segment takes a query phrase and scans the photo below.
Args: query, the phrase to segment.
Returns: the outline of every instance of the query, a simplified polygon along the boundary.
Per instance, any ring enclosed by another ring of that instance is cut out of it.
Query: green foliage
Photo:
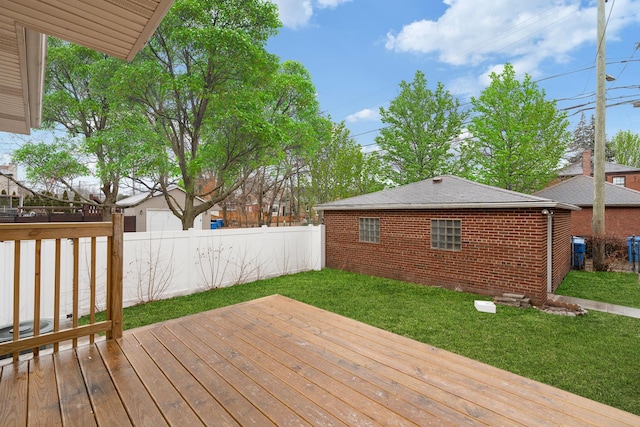
[[[301,130],[293,125],[297,115],[310,106],[308,94],[310,86],[306,73],[299,65],[289,64],[280,65],[278,59],[265,50],[266,39],[275,34],[279,24],[276,5],[259,0],[236,1],[216,0],[177,0],[143,51],[139,54],[134,63],[120,74],[119,93],[134,104],[141,106],[163,145],[163,161],[158,163],[163,189],[172,181],[178,180],[186,193],[185,206],[170,205],[175,214],[182,219],[184,228],[192,227],[195,217],[226,197],[246,179],[248,171],[262,163],[271,147],[284,140],[284,144]],[[201,181],[204,176],[215,182],[206,193],[201,192]],[[207,202],[195,207],[194,201],[197,196],[211,196]],[[298,110],[286,107],[295,105]]]
[[[501,74],[491,73],[491,83],[481,94],[479,98],[472,98],[474,113],[469,129],[474,139],[469,145],[469,158],[473,165],[472,177],[483,183],[520,192],[530,193],[543,188],[553,177],[572,135],[567,129],[569,124],[566,114],[557,110],[554,102],[545,100],[545,93],[527,74],[522,82],[517,79],[512,64],[506,64]]]
[[[320,142],[318,149],[309,161],[310,180],[309,187],[309,195],[313,203],[324,203],[378,190],[381,186],[379,182],[380,166],[379,158],[374,154],[366,154],[362,152],[362,148],[351,138],[344,122],[333,125],[329,122],[331,129]]]
[[[76,141],[69,139],[63,139],[57,138],[53,143],[35,142],[23,145],[14,151],[13,156],[13,162],[25,165],[26,177],[29,181],[36,182],[41,182],[56,181],[67,182],[77,177],[89,175],[90,172],[86,165],[86,159],[81,155]]]
[[[122,178],[148,172],[156,159],[158,150],[148,124],[140,110],[130,105],[125,105],[115,89],[118,82],[116,78],[127,65],[125,62],[85,48],[53,38],[49,38],[47,72],[43,113],[43,121],[48,128],[60,125],[67,130],[67,138],[58,140],[48,148],[42,143],[35,143],[33,148],[22,147],[16,154],[27,167],[28,177],[33,183],[48,187],[53,181],[78,195],[77,189],[72,186],[72,179],[81,175],[92,175],[98,178],[104,195],[103,208],[105,215],[109,215],[118,195]],[[86,166],[89,162],[96,166],[90,171]]]
[[[614,135],[610,142],[611,147],[615,160],[619,164],[639,168],[640,168],[640,135],[629,130],[620,131]]]
[[[435,91],[429,90],[424,73],[417,70],[413,82],[401,81],[400,86],[400,93],[390,104],[388,109],[380,108],[381,121],[387,126],[381,130],[376,142],[383,151],[383,158],[388,168],[387,178],[397,184],[405,184],[418,181],[438,175],[451,173],[453,169],[454,157],[452,142],[459,137],[468,113],[460,111],[460,103],[444,87],[442,83],[437,84]]]

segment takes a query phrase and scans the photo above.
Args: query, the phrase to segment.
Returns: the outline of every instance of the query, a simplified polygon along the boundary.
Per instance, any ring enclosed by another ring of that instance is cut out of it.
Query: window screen
[[[431,219],[431,249],[456,250],[461,250],[461,220],[441,219]]]
[[[379,218],[359,218],[359,242],[380,243],[380,229]]]

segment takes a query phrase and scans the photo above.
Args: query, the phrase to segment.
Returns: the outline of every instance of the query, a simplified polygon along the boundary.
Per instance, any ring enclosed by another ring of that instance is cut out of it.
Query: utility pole
[[[597,11],[597,45],[596,68],[596,105],[594,161],[594,195],[592,219],[593,257],[593,270],[602,271],[606,269],[604,263],[605,211],[604,196],[605,184],[605,155],[606,133],[605,123],[606,96],[605,89],[606,76],[605,63],[606,59],[605,50],[606,43],[605,34],[605,6],[606,0],[598,0]]]

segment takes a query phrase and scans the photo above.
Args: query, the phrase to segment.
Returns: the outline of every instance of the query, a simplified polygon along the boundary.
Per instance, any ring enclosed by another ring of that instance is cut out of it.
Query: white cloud
[[[279,16],[283,26],[291,28],[298,28],[306,25],[310,19],[313,13],[313,8],[310,0],[272,0],[273,3],[277,5],[279,12]]]
[[[319,9],[320,8],[334,8],[343,3],[346,3],[352,0],[319,0],[317,1]]]
[[[270,0],[278,7],[280,20],[281,20],[284,27],[296,29],[308,25],[313,15],[315,6],[319,9],[331,8],[332,9],[337,7],[341,4],[351,1],[352,0],[317,0],[313,2],[310,0]]]
[[[479,4],[477,0],[443,0],[449,8],[436,20],[421,20],[405,25],[398,33],[387,33],[386,48],[399,52],[435,54],[440,62],[452,65],[476,66],[487,61],[507,60],[513,63],[520,62],[519,67],[515,67],[518,73],[528,73],[534,76],[540,63],[547,58],[563,63],[568,60],[573,50],[587,43],[596,43],[596,8],[594,2],[588,2],[588,6],[582,7],[583,2],[576,0],[532,0],[526,1],[496,0]],[[617,0],[607,28],[607,39],[615,40],[623,27],[640,20],[640,0]],[[613,3],[608,1],[607,13]]]
[[[366,108],[353,114],[347,116],[346,121],[349,122],[370,121],[374,121],[379,120],[380,116],[378,110]]]

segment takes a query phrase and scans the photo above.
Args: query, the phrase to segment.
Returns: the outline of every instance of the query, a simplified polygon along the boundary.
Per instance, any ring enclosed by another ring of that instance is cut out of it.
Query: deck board
[[[442,387],[450,391],[458,390],[464,394],[475,390],[477,394],[487,395],[487,391],[491,390],[490,397],[515,408],[520,419],[528,412],[536,415],[525,423],[529,424],[540,416],[552,423],[558,417],[564,425],[608,425],[612,420],[608,415],[613,408],[608,406],[505,371],[500,371],[501,375],[496,375],[495,370],[482,363],[429,346],[430,358],[424,359],[424,344],[385,331],[367,327],[361,323],[348,319],[324,318],[326,327],[322,331],[323,336],[331,336],[332,343],[348,348],[356,346],[363,346],[375,352],[377,361],[383,361],[392,367],[392,373],[401,372],[414,376],[421,381],[430,382],[429,377],[434,376],[447,383]],[[303,312],[299,310],[300,304],[286,309],[286,313],[280,312],[280,316],[295,322],[305,318],[312,326],[322,315],[322,311],[314,307],[306,306]],[[273,300],[261,305],[259,309],[264,310],[271,306],[276,306],[279,301]],[[623,412],[623,415],[631,415],[628,422],[637,422],[637,417]],[[471,397],[473,402],[482,402],[482,398],[476,395]],[[277,316],[276,312],[270,312],[269,317]],[[575,420],[566,419],[565,415],[569,415]],[[614,409],[615,416],[621,415]]]
[[[0,375],[0,419],[8,425],[26,425],[28,410],[27,412],[28,374],[28,362],[18,361],[10,365],[4,366]]]
[[[280,296],[272,296],[129,331],[118,341],[104,341],[5,365],[0,373],[0,420],[11,425],[61,425],[69,426],[102,425],[204,425],[227,426],[247,425],[400,426],[436,424],[455,425],[640,425],[640,417],[413,340]]]
[[[83,378],[75,351],[72,350],[68,351],[63,351],[53,354],[54,368],[49,375],[55,375],[56,381],[58,388],[63,425],[71,425],[96,426],[97,424],[88,394],[88,390]],[[32,413],[34,408],[29,408]]]
[[[36,406],[40,407],[38,413],[29,413],[28,425],[39,426],[61,426],[62,422],[57,386],[53,375],[48,374],[53,368],[53,358],[49,356],[47,357],[39,357],[29,362],[28,407]]]
[[[164,417],[149,394],[147,392],[142,382],[131,365],[129,363],[120,346],[115,341],[101,341],[96,346],[100,352],[101,356],[119,394],[122,398],[123,403],[133,425],[151,425],[160,427],[168,424]]]
[[[123,351],[141,380],[150,396],[164,416],[167,421],[170,425],[178,425],[191,426],[204,425],[178,391],[174,389],[170,382],[164,375],[133,334],[128,334],[119,341]]]
[[[122,400],[119,395],[108,371],[101,357],[98,349],[92,345],[79,347],[76,351],[82,374],[85,382],[92,408],[98,424],[124,427],[132,425],[129,417],[126,411]]]

